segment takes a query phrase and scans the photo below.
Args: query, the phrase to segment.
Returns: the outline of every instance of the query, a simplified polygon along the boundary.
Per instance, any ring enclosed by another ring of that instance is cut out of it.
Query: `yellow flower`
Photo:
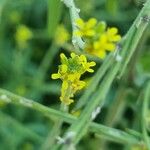
[[[17,43],[20,48],[25,48],[27,44],[27,41],[31,39],[33,35],[31,31],[28,27],[24,25],[20,25],[17,29],[16,33],[15,34],[15,38]]]
[[[118,29],[114,27],[110,28],[107,29],[106,26],[105,22],[101,21],[97,23],[97,20],[93,18],[92,18],[85,22],[81,19],[76,20],[76,24],[78,28],[74,33],[74,35],[78,36],[83,37],[83,38],[85,42],[85,46],[84,50],[89,53],[93,55],[95,55],[103,59],[106,57],[107,52],[111,52],[115,50],[116,48],[116,43],[121,40],[121,36],[118,33]],[[87,70],[90,72],[92,72],[92,70],[90,69]],[[86,63],[86,65],[88,69],[88,65]]]
[[[84,37],[91,37],[95,35],[96,33],[95,28],[94,30],[96,23],[97,25],[97,20],[94,18],[89,19],[87,22],[85,22],[80,18],[76,20],[76,24],[78,28],[79,29],[75,31],[74,34],[74,35]]]
[[[106,31],[108,41],[111,42],[117,42],[121,40],[121,36],[118,34],[116,33],[118,33],[118,29],[114,27],[110,28],[108,28],[107,33]]]
[[[70,38],[70,36],[68,32],[64,26],[64,24],[63,26],[62,24],[58,26],[56,30],[55,37],[55,42],[56,44],[61,46],[62,45],[67,42]]]
[[[106,55],[106,51],[114,51],[116,46],[115,45],[114,43],[108,41],[107,36],[108,35],[105,34],[101,35],[101,36],[98,41],[94,42],[94,49],[95,53],[94,51],[95,55],[97,52],[97,56],[98,56],[103,59],[103,57],[104,59]]]
[[[85,50],[91,54],[95,55],[101,58],[102,59],[104,59],[106,57],[106,53],[109,52],[111,52],[115,50],[116,48],[116,42],[118,42],[121,38],[121,36],[116,33],[118,32],[117,28],[109,28],[109,29],[100,35],[98,40],[91,41],[93,42],[91,43],[87,43],[86,48],[85,46]]]
[[[81,90],[85,85],[85,82],[80,80],[81,75],[85,73],[86,71],[89,72],[94,72],[94,70],[89,67],[92,67],[96,65],[96,63],[94,62],[87,62],[87,60],[85,56],[83,55],[79,56],[74,53],[71,53],[70,58],[67,58],[62,52],[60,55],[61,63],[63,64],[59,65],[58,72],[59,73],[55,73],[51,75],[52,79],[56,79],[60,78],[62,81],[61,95],[60,98],[61,102],[62,102],[67,105],[70,105],[73,101],[73,99],[71,99],[77,91]]]
[[[91,73],[95,71],[89,67],[92,67],[96,65],[95,61],[94,63],[93,61],[88,63],[86,57],[83,55],[80,56],[80,61],[83,66],[86,70],[87,72],[91,72]]]
[[[94,42],[94,47],[96,50],[103,51],[108,50],[109,51],[113,51],[115,48],[115,44],[108,41],[108,38],[106,34],[103,34],[99,39],[98,41]]]

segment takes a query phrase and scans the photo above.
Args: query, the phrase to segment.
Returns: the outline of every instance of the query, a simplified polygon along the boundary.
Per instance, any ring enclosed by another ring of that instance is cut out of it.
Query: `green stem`
[[[149,136],[147,131],[147,127],[146,118],[149,110],[150,96],[150,81],[147,86],[145,91],[143,104],[142,111],[142,121],[141,119],[142,123],[141,121],[142,125],[142,128],[143,138],[147,146],[147,149],[150,150],[150,141]]]
[[[63,123],[63,119],[62,118],[58,118],[58,120],[57,118],[53,126],[53,127],[50,132],[44,143],[45,144],[43,144],[41,149],[43,150],[54,149],[54,147],[56,143],[55,144],[56,139],[60,134],[62,125]],[[68,110],[68,108],[62,103],[61,102],[60,111],[65,112],[69,111]]]
[[[29,100],[23,97],[18,96],[12,93],[2,89],[0,89],[0,101],[2,101],[6,103],[10,103],[15,104],[20,106],[29,108],[37,111],[42,113],[42,114],[51,118],[52,119],[62,118],[64,122],[71,124],[72,124],[79,120],[78,119],[70,114],[55,110],[44,106],[38,103],[31,100]],[[106,139],[120,143],[139,144],[140,144],[140,140],[136,137],[122,131],[115,129],[111,128],[95,123],[90,123],[90,128],[88,129],[92,132],[96,132],[96,133],[101,135],[105,135]],[[118,139],[117,141],[115,140]]]
[[[123,74],[128,64],[131,59],[132,56],[135,51],[137,45],[144,32],[148,25],[150,18],[150,0],[146,0],[148,1],[145,3],[143,8],[136,19],[128,32],[127,32],[126,36],[126,40],[130,42],[130,46],[129,44],[126,48],[126,52],[125,50],[122,54],[123,57],[122,64],[120,67],[121,69],[119,75],[120,78]],[[130,39],[127,38],[129,35]]]
[[[117,89],[117,93],[113,101],[113,102],[108,110],[108,111],[105,118],[104,123],[106,126],[113,127],[122,115],[126,106],[126,104],[125,97],[127,93],[125,89],[126,88],[122,86],[121,85],[119,89]],[[102,149],[106,149],[107,143],[107,141],[102,138],[101,139],[101,147]]]
[[[47,20],[47,24],[48,34],[50,38],[53,38],[54,35],[58,24],[61,16],[62,10],[62,5],[60,1],[61,0],[48,0],[48,13],[47,17],[48,16]]]
[[[105,125],[113,127],[115,123],[119,120],[119,117],[120,119],[124,111],[126,104],[125,98],[127,94],[127,92],[125,88],[126,87],[121,86],[120,87],[117,91],[117,94],[114,99],[113,102],[110,107],[106,116],[105,123],[104,123]]]

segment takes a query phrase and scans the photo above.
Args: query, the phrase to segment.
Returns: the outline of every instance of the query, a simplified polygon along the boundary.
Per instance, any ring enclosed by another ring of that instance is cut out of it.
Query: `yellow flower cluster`
[[[81,75],[85,73],[86,72],[94,72],[94,70],[90,68],[96,65],[96,63],[92,61],[93,62],[87,62],[86,56],[82,55],[79,56],[74,53],[71,53],[71,57],[69,58],[67,58],[62,52],[60,55],[61,63],[61,65],[59,65],[58,73],[52,74],[52,79],[56,79],[60,78],[63,82],[62,84],[60,100],[66,105],[70,105],[70,104],[75,101],[72,99],[74,95],[77,91],[82,89],[85,85],[85,82],[80,80]]]
[[[18,27],[15,34],[15,39],[17,43],[20,48],[25,48],[27,44],[27,41],[31,39],[33,37],[33,33],[32,32],[28,27],[24,25],[22,25],[18,26]]]
[[[55,43],[60,46],[67,42],[70,38],[70,36],[68,32],[64,26],[65,25],[60,24],[62,25],[58,25],[58,26],[55,33]]]
[[[74,33],[74,35],[82,37],[83,39],[86,43],[85,47],[85,51],[89,53],[97,56],[101,58],[102,59],[106,57],[107,52],[111,52],[115,50],[116,48],[116,43],[121,40],[121,36],[118,33],[118,29],[114,27],[110,28],[106,28],[106,24],[105,23],[101,21],[102,22],[96,22],[98,21],[94,18],[92,18],[85,22],[81,19],[77,19],[76,21],[76,25],[78,28]]]
[[[74,34],[78,36],[85,37],[91,37],[95,35],[96,33],[94,28],[97,23],[97,20],[94,18],[89,19],[87,22],[85,22],[81,19],[77,19],[76,21],[77,27],[80,29],[76,31],[75,32]]]

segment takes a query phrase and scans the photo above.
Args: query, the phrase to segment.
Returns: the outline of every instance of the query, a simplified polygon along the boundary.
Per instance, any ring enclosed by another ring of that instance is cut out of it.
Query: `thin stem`
[[[2,101],[6,103],[10,103],[15,104],[20,106],[29,108],[40,112],[44,115],[49,117],[52,119],[62,118],[64,122],[71,124],[72,124],[79,120],[78,119],[70,114],[55,110],[44,106],[38,103],[16,95],[12,93],[2,89],[0,89],[0,101]],[[88,129],[92,132],[96,132],[96,133],[101,135],[105,135],[106,139],[120,143],[138,144],[140,144],[140,140],[136,137],[122,131],[115,129],[111,128],[95,123],[90,123],[90,128]],[[118,139],[117,141],[114,139]]]
[[[41,148],[43,150],[54,149],[54,147],[56,143],[55,142],[56,138],[60,135],[61,129],[63,123],[63,119],[61,118],[57,118],[55,122],[54,123],[53,127],[50,132],[44,143]],[[68,110],[68,108],[62,103],[61,102],[60,111],[65,112],[69,111]]]
[[[47,26],[48,34],[49,38],[53,38],[54,35],[58,24],[61,16],[62,10],[62,5],[60,1],[61,0],[48,0],[48,9],[47,22]]]
[[[147,146],[147,149],[150,150],[150,141],[149,136],[147,130],[146,117],[148,113],[149,109],[150,95],[150,81],[147,86],[145,91],[143,104],[142,111],[142,121],[141,119],[142,123],[141,121],[142,125],[142,128],[143,138]]]
[[[79,18],[79,14],[80,10],[77,8],[76,7],[74,1],[75,0],[62,0],[63,3],[69,8],[70,14],[71,19],[72,27],[73,32],[71,33],[75,33],[74,32],[77,28],[75,24],[76,20]],[[75,47],[75,48],[79,48],[83,49],[84,45],[84,43],[82,39],[80,38],[82,37],[78,37],[73,34],[72,34],[72,42]]]
[[[113,101],[113,102],[110,107],[106,116],[106,118],[104,122],[105,122],[104,124],[108,126],[109,126],[113,127],[115,123],[119,120],[119,117],[120,119],[124,111],[126,104],[125,98],[127,94],[127,91],[124,86],[120,86],[120,87],[121,88],[117,89],[117,93]]]

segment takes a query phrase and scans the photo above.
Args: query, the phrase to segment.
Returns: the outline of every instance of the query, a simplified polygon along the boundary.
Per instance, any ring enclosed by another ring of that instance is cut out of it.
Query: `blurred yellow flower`
[[[21,18],[21,14],[17,11],[13,11],[9,14],[9,18],[12,23],[16,24],[20,22]]]
[[[81,113],[81,110],[79,110],[71,112],[72,115],[76,117],[79,117]]]
[[[78,29],[74,31],[74,35],[82,37],[85,42],[85,46],[84,50],[89,53],[93,55],[95,55],[102,59],[104,59],[106,56],[107,52],[110,52],[115,51],[117,42],[118,42],[121,40],[121,36],[118,33],[118,29],[114,27],[106,29],[106,24],[104,21],[96,22],[98,21],[94,18],[89,19],[87,22],[85,22],[80,18],[76,20],[76,25],[78,28]]]
[[[74,53],[71,53],[71,57],[69,58],[68,58],[62,53],[60,54],[61,62],[63,64],[59,65],[58,73],[52,74],[52,79],[56,79],[60,78],[63,81],[61,90],[61,94],[60,98],[61,102],[62,102],[67,105],[68,105],[75,101],[72,99],[76,91],[80,90],[85,86],[85,82],[80,80],[81,75],[85,73],[86,72],[94,72],[94,70],[89,67],[92,67],[96,65],[96,63],[94,62],[87,62],[86,56],[82,55],[79,56]]]
[[[20,48],[25,48],[27,45],[27,41],[31,39],[33,35],[32,32],[27,26],[23,25],[19,25],[16,31],[15,35],[15,39],[17,43]]]
[[[107,38],[109,42],[117,42],[121,40],[121,36],[118,34],[116,33],[118,33],[118,29],[114,27],[110,28],[109,27],[106,33],[107,37]]]
[[[149,150],[145,147],[147,146],[141,145],[133,145],[131,148],[131,150]]]
[[[70,38],[70,36],[68,32],[64,26],[64,24],[63,26],[62,24],[58,26],[55,33],[55,42],[56,44],[61,46],[62,45],[67,42]]]
[[[94,40],[92,44],[91,43],[87,43],[86,47],[85,48],[86,51],[91,54],[97,56],[102,59],[104,59],[106,57],[106,53],[109,52],[115,51],[116,47],[116,44],[119,40],[120,42],[121,36],[116,33],[118,32],[117,28],[109,28],[107,31],[100,35],[98,40]]]
[[[94,18],[89,19],[87,22],[85,22],[80,18],[76,20],[76,25],[78,28],[79,29],[74,32],[74,35],[84,37],[91,37],[95,35],[96,34],[95,27],[96,23],[97,25],[97,20]]]
[[[114,51],[115,49],[115,44],[111,42],[108,41],[108,38],[106,34],[103,34],[99,39],[99,40],[94,42],[94,50],[95,52],[94,53],[99,57],[103,59],[103,57],[104,59],[106,55],[106,51]]]

